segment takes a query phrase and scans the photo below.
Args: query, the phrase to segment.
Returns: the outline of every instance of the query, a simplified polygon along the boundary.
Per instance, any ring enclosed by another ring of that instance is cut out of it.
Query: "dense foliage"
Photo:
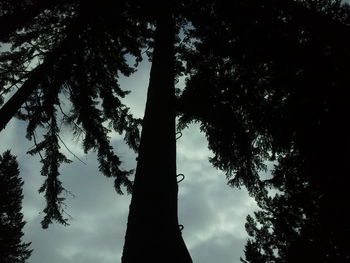
[[[19,175],[18,165],[15,157],[8,151],[5,151],[0,157],[0,258],[2,263],[25,263],[33,251],[29,249],[30,243],[25,243],[21,241],[23,234],[23,228],[25,224],[23,220],[23,214],[21,213],[23,196],[22,191],[23,182]]]
[[[112,1],[81,2],[77,1],[53,1],[42,6],[42,1],[33,1],[24,6],[22,12],[32,17],[18,26],[18,30],[9,33],[6,38],[12,46],[10,51],[2,52],[0,58],[1,86],[1,95],[11,92],[17,86],[18,90],[2,108],[3,115],[10,118],[16,113],[20,118],[28,121],[27,137],[34,140],[36,146],[28,153],[33,154],[41,153],[43,167],[40,173],[47,178],[39,192],[45,192],[47,206],[44,211],[46,215],[42,223],[44,228],[54,220],[66,224],[66,218],[62,216],[63,208],[62,203],[64,199],[61,194],[64,189],[58,177],[60,164],[70,162],[60,151],[60,147],[63,143],[59,135],[62,124],[70,126],[73,130],[75,136],[83,135],[83,147],[85,151],[93,150],[97,152],[100,171],[107,176],[115,178],[115,189],[122,194],[121,186],[125,186],[130,193],[131,189],[130,171],[125,171],[120,167],[121,161],[112,148],[108,134],[111,129],[125,135],[125,142],[136,151],[138,145],[140,120],[133,118],[128,109],[120,100],[129,92],[120,89],[117,78],[122,74],[128,76],[134,71],[134,67],[127,62],[127,58],[136,57],[136,63],[141,60],[141,50],[147,37],[147,32],[144,23],[130,19],[131,15],[126,5]],[[16,15],[15,3],[4,4],[2,20],[9,22],[12,15]],[[35,131],[39,128],[46,133],[39,142]],[[69,99],[71,107],[63,106],[68,103]],[[32,14],[33,9],[38,11]]]
[[[199,121],[208,139],[209,147],[215,154],[211,161],[215,167],[225,171],[232,186],[244,184],[256,199],[261,210],[255,213],[255,219],[248,215],[246,227],[250,238],[246,246],[246,262],[348,262],[350,245],[346,238],[350,233],[349,219],[344,210],[349,199],[347,188],[349,181],[346,170],[350,158],[348,136],[350,131],[347,123],[349,74],[350,67],[348,46],[343,43],[349,43],[349,6],[338,1],[304,1],[296,8],[283,8],[277,3],[250,1],[232,6],[228,1],[221,1],[216,5],[208,2],[202,11],[211,10],[211,15],[205,18],[199,11],[193,22],[193,28],[188,30],[187,41],[193,46],[184,51],[188,75],[186,87],[180,99],[181,123],[185,127],[190,121]],[[266,160],[276,160],[270,181],[262,182],[257,172],[265,167]],[[299,7],[310,11],[309,17],[302,16]],[[328,25],[321,29],[320,25]]]

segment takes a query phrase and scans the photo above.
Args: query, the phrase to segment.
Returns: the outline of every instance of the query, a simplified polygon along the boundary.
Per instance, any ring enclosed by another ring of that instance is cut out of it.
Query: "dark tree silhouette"
[[[43,168],[41,172],[47,179],[40,191],[45,192],[47,206],[44,211],[46,215],[42,223],[44,228],[54,220],[66,224],[66,220],[62,215],[62,203],[64,199],[60,195],[64,189],[58,178],[60,164],[69,161],[60,151],[59,123],[60,119],[72,127],[76,136],[84,135],[83,146],[85,151],[93,150],[97,151],[101,171],[108,177],[114,177],[116,190],[121,193],[121,186],[126,186],[127,190],[131,191],[130,171],[123,171],[120,167],[121,161],[113,151],[107,134],[110,130],[101,124],[108,120],[113,129],[125,135],[125,140],[135,151],[138,144],[138,128],[141,120],[134,119],[129,112],[129,108],[122,104],[120,99],[128,93],[121,90],[117,81],[120,74],[129,75],[135,70],[126,63],[126,55],[131,54],[140,59],[140,48],[143,44],[142,36],[143,24],[133,20],[129,21],[129,15],[121,5],[114,6],[112,2],[100,3],[86,3],[58,1],[57,5],[53,3],[44,13],[37,13],[25,29],[19,32],[12,32],[9,36],[13,50],[2,53],[1,73],[3,86],[2,93],[7,93],[17,86],[17,90],[1,109],[2,129],[13,115],[17,113],[19,117],[28,121],[27,138],[34,139],[36,146],[28,153],[33,154],[44,152],[42,156]],[[57,94],[63,92],[68,96],[72,104],[70,112],[65,111]],[[40,126],[47,131],[42,141],[36,141],[35,131]],[[35,59],[40,64],[32,70],[25,68]],[[101,108],[96,105],[98,96],[102,101]],[[29,4],[28,8],[40,3],[40,1]]]
[[[131,191],[130,171],[121,171],[119,158],[113,153],[107,135],[108,129],[101,124],[108,119],[113,129],[120,133],[125,133],[125,141],[134,149],[138,149],[138,127],[141,120],[135,120],[128,112],[128,108],[120,103],[120,98],[127,93],[119,88],[117,81],[119,73],[128,75],[135,70],[126,63],[125,55],[134,55],[137,63],[141,58],[141,50],[153,30],[147,29],[144,20],[157,25],[157,35],[153,58],[152,74],[146,113],[143,124],[143,140],[141,145],[126,238],[123,262],[134,262],[136,250],[157,263],[172,254],[182,260],[187,257],[187,263],[191,260],[183,241],[177,221],[177,195],[175,141],[174,80],[175,76],[174,57],[171,52],[175,43],[175,24],[172,20],[171,10],[163,17],[162,12],[149,7],[145,14],[138,9],[148,7],[142,4],[117,4],[111,1],[100,3],[84,3],[78,2],[69,4],[62,2],[47,9],[45,14],[38,13],[30,29],[22,33],[15,33],[10,38],[12,43],[20,49],[3,54],[3,61],[11,61],[10,65],[3,63],[5,76],[17,76],[11,80],[3,79],[7,85],[19,82],[20,88],[3,107],[0,114],[4,116],[3,126],[25,101],[24,112],[19,113],[19,117],[29,121],[27,133],[29,138],[36,140],[34,131],[39,126],[45,127],[48,132],[30,153],[34,154],[44,151],[42,172],[47,178],[40,191],[45,193],[47,203],[42,227],[46,227],[54,220],[67,225],[66,219],[62,217],[62,203],[64,199],[59,195],[65,190],[58,179],[58,168],[60,163],[69,161],[59,150],[59,128],[56,111],[61,111],[65,121],[73,125],[76,134],[84,133],[83,145],[86,151],[93,149],[97,150],[100,163],[100,169],[105,175],[115,177],[115,189],[121,194],[121,186],[126,186],[127,190]],[[58,94],[63,91],[67,93],[73,105],[72,113],[66,114],[61,108]],[[25,72],[25,62],[33,57],[37,57],[42,60],[41,64],[29,72]],[[155,158],[151,158],[155,149],[165,153]],[[96,105],[97,97],[102,100],[102,112]],[[52,26],[57,27],[57,35],[47,30]],[[24,46],[29,42],[35,47],[31,50]],[[151,231],[150,225],[156,225],[158,231]],[[163,22],[168,21],[166,27],[162,29]],[[33,3],[27,9],[33,8],[37,3]],[[160,172],[153,172],[157,166]],[[158,147],[152,142],[159,141]],[[17,64],[23,67],[21,72]],[[158,108],[163,109],[158,114]]]
[[[178,190],[176,168],[175,116],[175,85],[174,80],[175,76],[174,63],[175,25],[170,8],[165,8],[157,16],[155,40],[147,99],[137,166],[129,215],[122,262],[139,262],[141,256],[156,262],[170,261],[175,262],[192,262],[181,235],[179,227],[177,212],[177,202]],[[158,250],[154,254],[154,248]]]
[[[15,114],[28,122],[27,136],[37,144],[30,154],[44,152],[42,173],[47,179],[41,189],[45,194],[47,205],[42,227],[46,227],[54,220],[66,224],[66,219],[62,217],[61,193],[64,189],[59,180],[59,164],[70,161],[60,152],[60,118],[74,129],[74,134],[83,136],[84,151],[97,150],[101,173],[115,178],[115,188],[120,194],[123,187],[133,192],[122,262],[137,262],[136,256],[142,254],[144,260],[155,262],[192,262],[182,239],[177,220],[176,147],[175,136],[175,109],[180,116],[180,129],[194,121],[199,121],[214,154],[211,163],[225,172],[232,186],[245,185],[253,196],[263,198],[265,191],[257,173],[264,168],[264,161],[275,156],[284,156],[297,146],[307,145],[301,154],[306,156],[312,152],[307,149],[320,149],[317,141],[336,134],[330,128],[338,120],[346,120],[345,87],[350,81],[342,72],[346,69],[348,38],[341,38],[349,32],[348,9],[340,5],[340,1],[328,1],[314,5],[314,1],[234,1],[176,1],[170,6],[160,5],[154,1],[57,1],[25,1],[25,3],[1,1],[4,10],[0,17],[2,21],[11,22],[19,13],[23,17],[14,23],[11,28],[0,31],[0,38],[9,42],[13,49],[0,55],[2,94],[18,89],[0,110],[0,130]],[[126,61],[127,56],[135,56],[136,64],[142,59],[141,52],[145,47],[153,48],[151,73],[140,145],[138,128],[142,121],[133,118],[128,108],[119,101],[128,93],[120,89],[117,78],[121,74],[128,76],[136,69]],[[133,187],[129,176],[132,172],[123,170],[119,159],[110,146],[108,132],[113,129],[124,135],[126,142],[135,150],[139,149],[138,163]],[[185,89],[176,100],[174,85],[177,75],[188,73]],[[313,117],[321,112],[327,117],[322,134],[316,132],[319,119]],[[63,92],[72,104],[70,112],[61,107],[60,96]],[[36,142],[35,130],[40,127],[47,131],[42,142]],[[186,39],[181,45],[176,38],[180,28],[185,31]],[[341,130],[337,146],[348,131]],[[311,155],[314,159],[310,167],[314,167],[319,156]],[[338,149],[327,143],[328,151]],[[110,130],[102,124],[110,121]],[[32,70],[33,63],[39,64]]]
[[[284,157],[279,158],[279,164],[274,168],[273,178],[265,183],[270,187],[278,192],[274,194],[266,192],[257,199],[260,210],[254,213],[254,217],[250,216],[247,217],[246,229],[250,237],[245,247],[245,259],[241,262],[308,262],[312,261],[323,262],[348,262],[350,258],[348,237],[349,233],[349,223],[347,215],[343,212],[345,208],[340,206],[347,205],[344,201],[338,198],[350,198],[346,193],[341,196],[337,193],[341,188],[329,190],[324,188],[319,180],[315,180],[313,172],[314,167],[308,167],[308,161],[296,151]],[[333,175],[332,181],[337,179],[337,175]]]
[[[247,125],[246,131],[259,133],[262,137],[257,142],[260,149],[268,149],[272,158],[277,158],[278,163],[273,172],[273,179],[264,183],[280,191],[274,198],[268,195],[267,190],[260,188],[255,196],[261,209],[255,215],[255,219],[248,217],[247,230],[251,238],[246,247],[246,262],[349,262],[350,243],[347,239],[350,229],[349,218],[345,212],[349,197],[347,187],[349,183],[347,167],[350,158],[348,136],[350,131],[346,120],[349,107],[347,103],[349,79],[348,73],[350,68],[348,49],[336,41],[329,35],[322,33],[290,14],[286,17],[271,12],[264,16],[264,9],[259,9],[260,19],[252,24],[249,33],[245,32],[237,36],[234,45],[240,47],[238,54],[228,54],[231,60],[220,60],[224,47],[218,48],[211,44],[217,53],[206,54],[207,64],[212,66],[222,77],[211,76],[210,91],[215,87],[227,85],[226,76],[234,60],[237,64],[236,68],[243,68],[243,72],[237,70],[236,86],[243,89],[240,96],[248,98],[244,91],[253,93],[249,97],[257,96],[253,105],[249,105],[250,100],[246,99],[243,105],[233,99],[228,104],[226,95],[222,101],[228,106],[235,105],[247,113],[249,123],[254,119],[253,128]],[[348,7],[334,3],[322,6],[320,12],[327,13],[336,21],[347,24]],[[229,41],[218,41],[220,35],[229,36],[219,31],[219,26],[216,35],[212,36],[203,33],[206,42],[210,43],[214,39],[222,44]],[[197,78],[203,83],[208,83],[209,79],[205,79],[206,73]],[[269,31],[259,25],[269,24],[275,31]],[[208,114],[200,114],[198,118],[205,118]],[[242,63],[246,63],[250,67],[241,67]],[[346,34],[343,41],[348,41]],[[216,108],[225,106],[218,104]],[[211,122],[218,119],[213,117]]]
[[[0,157],[0,254],[1,262],[8,263],[25,263],[33,251],[29,249],[30,243],[23,243],[21,239],[23,235],[23,228],[25,224],[23,220],[23,214],[21,213],[23,196],[22,191],[23,182],[19,176],[19,171],[17,162],[15,157],[9,151],[5,151]]]
[[[266,8],[266,3],[254,4],[255,12],[250,14],[239,8],[233,15],[227,3],[222,2],[223,7],[212,11],[214,15],[203,24],[200,14],[190,35],[201,39],[196,44],[198,52],[188,54],[187,66],[191,76],[182,97],[182,124],[200,120],[202,130],[208,135],[209,147],[216,153],[211,162],[218,168],[229,171],[228,176],[232,185],[239,185],[242,181],[255,197],[262,211],[256,213],[256,221],[248,216],[247,231],[252,237],[246,247],[246,262],[348,262],[350,254],[348,238],[350,228],[349,219],[344,210],[349,199],[347,188],[349,181],[347,167],[349,160],[348,124],[345,120],[349,107],[347,103],[350,65],[348,48],[332,37],[332,33],[322,32],[306,19],[300,20],[300,14],[288,10]],[[349,8],[333,0],[316,7],[320,16],[341,24],[340,28],[348,27]],[[266,158],[277,158],[279,164],[273,173],[274,179],[268,184],[283,192],[271,199],[256,172]],[[216,24],[215,31],[207,29]],[[349,35],[344,35],[344,42],[348,41]],[[235,161],[242,163],[233,165]]]

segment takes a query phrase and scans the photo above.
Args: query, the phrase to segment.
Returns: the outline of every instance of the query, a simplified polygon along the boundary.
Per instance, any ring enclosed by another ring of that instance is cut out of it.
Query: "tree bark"
[[[130,207],[123,254],[121,263],[150,262],[175,262],[188,263],[192,262],[191,258],[181,235],[178,222],[178,208],[177,204],[178,190],[176,175],[176,150],[175,127],[175,116],[174,105],[175,101],[174,74],[174,27],[171,15],[164,13],[158,17],[150,78],[140,146],[132,198]]]

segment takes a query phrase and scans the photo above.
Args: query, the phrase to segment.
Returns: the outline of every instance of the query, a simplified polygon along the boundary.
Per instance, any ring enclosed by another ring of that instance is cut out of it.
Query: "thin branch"
[[[35,131],[30,135],[32,135],[35,147],[38,147],[38,143],[37,143]],[[42,155],[41,154],[40,150],[39,149],[38,153],[42,162],[44,162],[44,159]],[[26,109],[28,113],[28,115],[30,114],[28,108],[29,110],[29,106],[27,102],[25,102]]]
[[[72,121],[71,121],[74,125],[80,132],[85,133],[85,132],[76,122]],[[59,105],[58,103],[58,106],[61,112],[66,118],[70,119],[70,115],[69,117],[63,110],[60,103]]]
[[[88,164],[83,161],[69,149],[67,146],[58,134],[56,134],[56,135],[61,142],[68,151],[77,159],[84,164],[86,165]]]
[[[0,95],[2,95],[7,93],[14,87],[16,87],[18,91],[18,89],[19,89],[17,85],[21,84],[19,83],[21,82],[27,77],[26,76],[22,77],[15,81],[17,82],[13,83],[8,87],[1,91]]]
[[[16,73],[17,75],[20,73],[25,74],[18,80],[24,80],[22,79],[27,78],[28,80],[28,76],[31,71],[32,70],[27,70],[34,59],[41,55],[45,55],[49,52],[44,53],[46,54],[35,53],[35,50],[31,52],[30,51],[31,55],[30,56],[24,59],[21,60],[23,61],[16,61],[15,64],[5,70],[1,72],[2,75],[9,74],[15,75]],[[16,68],[20,68],[20,66],[24,66],[26,68],[23,70],[19,70]],[[28,63],[28,64],[26,67],[25,64]],[[37,65],[40,65],[40,63],[37,63]]]
[[[32,134],[34,143],[36,147],[38,146],[36,138],[36,135],[34,131]],[[44,162],[44,160],[42,156],[40,151],[38,151],[38,153],[40,157],[42,162]]]
[[[76,195],[71,192],[71,191],[66,189],[65,187],[63,190],[67,196],[69,195],[74,198],[76,198]]]

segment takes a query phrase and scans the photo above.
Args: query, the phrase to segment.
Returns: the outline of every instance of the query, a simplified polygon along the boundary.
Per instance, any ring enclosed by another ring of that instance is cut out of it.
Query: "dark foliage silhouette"
[[[47,203],[42,224],[45,228],[54,220],[66,225],[62,207],[64,188],[59,179],[59,166],[70,161],[60,151],[61,139],[59,135],[62,123],[71,127],[76,136],[82,136],[84,151],[95,150],[97,154],[101,172],[107,176],[115,178],[115,189],[121,194],[123,187],[129,192],[133,191],[122,262],[139,262],[136,256],[142,254],[144,260],[155,262],[192,262],[178,227],[177,210],[175,115],[179,116],[180,130],[193,121],[199,122],[214,155],[210,160],[213,165],[226,173],[230,186],[244,185],[259,202],[269,203],[265,183],[260,180],[258,172],[264,170],[266,160],[277,158],[280,163],[274,174],[288,174],[289,178],[271,186],[282,187],[295,177],[311,181],[314,194],[324,196],[319,205],[320,220],[330,226],[337,220],[328,220],[327,213],[339,214],[346,199],[344,168],[348,160],[347,139],[348,129],[346,125],[348,72],[349,8],[338,1],[208,1],[173,1],[171,5],[150,1],[62,1],[1,1],[0,21],[12,25],[0,31],[0,39],[11,44],[12,50],[0,54],[0,73],[1,95],[16,91],[0,110],[0,129],[4,128],[14,115],[28,122],[27,137],[34,140],[36,146],[29,154],[42,154],[42,173],[47,179],[39,191],[44,192]],[[130,76],[135,70],[145,48],[151,49],[148,53],[152,62],[145,114],[143,121],[134,118],[121,100],[128,92],[120,89],[117,78],[121,75]],[[139,154],[134,183],[129,179],[132,172],[123,170],[118,156],[113,152],[108,134],[112,130],[124,134],[126,143]],[[176,93],[174,82],[185,73],[187,78],[185,90]],[[287,190],[293,192],[293,198],[281,198],[282,202],[294,202],[296,182]],[[62,104],[62,94],[70,101],[71,108],[67,110]],[[39,128],[45,131],[42,141],[37,141],[36,132]],[[249,252],[258,256],[259,240]],[[293,157],[305,163],[305,167],[299,168]],[[185,40],[179,41],[180,28],[185,32]],[[336,231],[347,227],[345,218]],[[129,65],[128,56],[135,59],[135,65]],[[139,128],[142,122],[142,134],[139,140]],[[319,163],[328,163],[321,170]],[[249,219],[251,229],[254,223]]]
[[[349,230],[349,219],[344,211],[347,201],[339,198],[350,198],[346,193],[340,194],[336,192],[342,189],[333,182],[339,178],[331,178],[329,187],[339,187],[335,189],[326,189],[317,177],[323,174],[313,174],[314,167],[308,167],[309,162],[296,151],[286,156],[279,158],[279,164],[275,167],[272,179],[266,182],[268,187],[278,191],[273,194],[267,191],[257,199],[260,210],[254,213],[254,217],[247,216],[246,229],[250,237],[245,247],[245,259],[241,262],[308,262],[312,261],[323,262],[349,262],[349,250],[350,244],[348,240]]]
[[[342,44],[349,41],[350,33],[334,39],[335,32],[347,33],[349,8],[337,1],[329,1],[313,8],[313,17],[332,21],[329,26],[339,23],[339,30],[323,32],[306,18],[300,20],[300,14],[291,9],[281,10],[277,4],[274,9],[266,8],[266,3],[254,4],[255,12],[245,13],[246,6],[232,14],[228,2],[221,1],[222,8],[205,8],[212,10],[212,16],[203,20],[200,13],[194,23],[194,28],[189,35],[189,42],[193,36],[200,40],[195,43],[198,53],[188,52],[187,69],[191,75],[181,99],[181,124],[185,125],[192,121],[199,121],[208,138],[209,146],[215,154],[211,161],[213,165],[226,171],[231,185],[238,186],[243,182],[263,210],[255,214],[256,220],[248,216],[247,229],[252,238],[246,246],[246,262],[347,262],[349,258],[349,243],[346,238],[350,229],[349,218],[343,213],[350,196],[346,189],[348,184],[347,167],[349,160],[348,124],[344,121],[349,110],[347,102],[350,66],[348,48]],[[261,182],[257,173],[267,159],[278,160],[271,182]],[[267,186],[275,188],[282,192],[274,198],[269,197]],[[214,25],[215,31],[207,30]]]
[[[107,13],[114,6],[100,6],[96,3],[79,4],[78,2],[53,1],[43,13],[41,8],[33,8],[42,3],[34,1],[25,8],[39,10],[33,15],[29,25],[24,26],[25,30],[13,32],[9,35],[13,50],[1,53],[1,72],[3,87],[2,94],[7,93],[17,86],[18,90],[1,109],[1,128],[4,128],[8,120],[15,114],[20,118],[28,121],[27,137],[34,140],[36,145],[29,153],[34,154],[45,152],[42,156],[43,167],[41,173],[48,178],[40,190],[46,194],[47,206],[44,211],[46,215],[42,222],[44,228],[54,220],[67,225],[67,222],[62,214],[63,210],[62,206],[63,198],[61,194],[64,189],[58,177],[60,164],[70,162],[60,151],[60,122],[72,127],[75,136],[83,136],[83,147],[86,152],[90,150],[97,151],[100,171],[107,176],[115,178],[115,188],[120,194],[122,185],[130,192],[131,183],[128,177],[132,172],[121,170],[119,157],[113,152],[108,135],[109,129],[101,124],[108,120],[111,127],[118,132],[125,135],[125,140],[131,148],[136,150],[139,138],[138,129],[141,120],[134,119],[129,112],[129,108],[122,104],[120,99],[128,93],[121,90],[117,81],[120,74],[129,75],[135,70],[126,63],[126,55],[131,54],[140,59],[140,49],[143,40],[135,34],[141,34],[143,26],[127,19],[129,15],[122,7],[114,9],[119,13]],[[63,92],[71,101],[73,107],[66,112],[59,97]],[[42,141],[36,141],[35,130],[40,127],[47,131]],[[31,71],[25,68],[34,61],[41,63]],[[101,108],[97,106],[97,98],[102,99]],[[13,10],[9,8],[9,15],[16,15]]]
[[[253,25],[252,35],[248,35],[250,41],[243,42],[242,51],[237,55],[245,55],[244,59],[250,59],[249,65],[261,66],[252,69],[265,75],[258,79],[255,93],[262,92],[265,100],[255,102],[257,112],[250,110],[251,119],[256,118],[257,129],[268,136],[260,140],[266,145],[271,145],[270,151],[272,160],[277,158],[277,164],[273,171],[273,178],[265,183],[267,189],[260,189],[255,196],[261,210],[255,213],[255,219],[249,215],[246,227],[251,238],[246,246],[246,262],[348,262],[350,256],[349,252],[350,244],[347,239],[350,228],[349,219],[345,212],[349,198],[347,187],[349,180],[347,174],[347,164],[349,160],[349,143],[347,139],[350,130],[345,120],[349,109],[347,101],[349,80],[348,72],[350,68],[348,48],[333,39],[331,34],[320,32],[290,13],[287,20],[278,12],[275,17],[270,13],[267,17],[262,17],[261,24],[273,23],[276,32],[263,32],[263,28]],[[326,14],[343,25],[348,25],[347,16],[349,10],[347,6],[339,6],[337,2],[330,1],[319,8],[319,13]],[[256,52],[268,37],[268,43],[278,43],[269,51],[264,47],[261,58]],[[268,192],[271,187],[279,193],[273,197]],[[237,81],[246,81],[245,74],[238,76]],[[344,34],[344,42],[348,41],[348,36]],[[249,77],[257,77],[254,72]],[[240,44],[239,38],[235,43]]]
[[[23,214],[21,213],[23,196],[22,191],[23,182],[19,176],[19,171],[17,162],[15,157],[9,151],[5,151],[0,157],[0,258],[2,263],[25,263],[33,251],[29,249],[30,243],[25,243],[21,241],[23,234],[23,228],[25,224],[23,220]]]

